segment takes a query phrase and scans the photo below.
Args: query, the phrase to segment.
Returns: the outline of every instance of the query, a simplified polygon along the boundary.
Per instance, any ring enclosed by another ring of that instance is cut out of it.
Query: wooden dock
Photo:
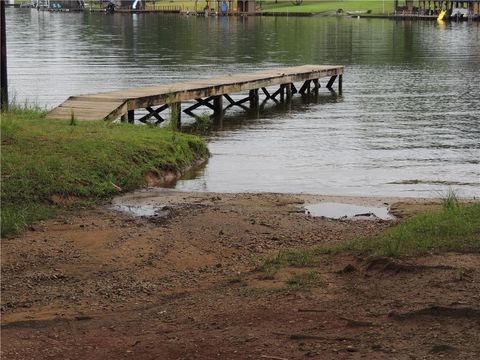
[[[164,121],[161,112],[170,108],[170,116],[181,126],[181,113],[197,118],[199,117],[192,111],[203,106],[213,110],[213,116],[223,116],[225,110],[233,106],[238,106],[248,110],[256,110],[260,105],[260,96],[264,97],[263,102],[271,100],[277,103],[281,101],[290,101],[293,95],[297,93],[304,95],[319,93],[320,86],[320,79],[327,78],[325,88],[333,92],[333,84],[337,80],[338,94],[342,93],[343,66],[331,66],[305,65],[295,67],[279,68],[258,72],[239,74],[211,79],[205,79],[179,83],[166,84],[158,86],[137,88],[87,95],[73,96],[47,114],[47,119],[69,119],[73,116],[78,120],[121,119],[132,123],[136,121],[147,123],[160,123]],[[245,97],[239,100],[234,100],[230,95],[235,93],[247,93]],[[146,115],[135,117],[135,110],[146,109]],[[186,108],[182,108],[182,102],[194,101],[193,106],[190,102]],[[273,86],[278,87],[275,91],[266,89]],[[227,99],[228,105],[223,107],[223,99]],[[300,83],[298,90],[294,83]]]

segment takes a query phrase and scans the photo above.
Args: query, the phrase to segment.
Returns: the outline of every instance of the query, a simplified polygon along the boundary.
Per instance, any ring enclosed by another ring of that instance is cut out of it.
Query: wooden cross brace
[[[233,100],[228,94],[224,94],[224,96],[230,104],[230,106],[239,106],[243,108],[245,106],[240,106],[244,103],[250,100],[250,96],[244,98],[238,101]]]
[[[188,114],[192,112],[192,110],[194,110],[202,106],[205,106],[213,110],[215,110],[214,106],[210,103],[214,98],[214,96],[211,96],[205,99],[197,98],[196,99],[197,103],[191,106],[184,110],[184,112]]]
[[[163,111],[169,107],[168,103],[163,105],[159,106],[156,110],[151,107],[147,107],[145,108],[149,113],[137,120],[143,123],[147,123],[147,120],[153,116],[157,121],[154,123],[158,124],[166,120],[159,115],[161,111]]]
[[[291,95],[292,95],[298,92],[298,91],[293,83],[289,83],[291,84],[282,84],[279,89],[274,92],[274,93],[270,94],[268,90],[264,87],[261,88],[266,97],[262,103],[262,105],[266,103],[269,99],[274,101],[277,105],[279,102],[276,98],[279,94],[283,100],[284,93],[289,90],[287,90],[288,86],[290,86],[291,92],[290,96]]]
[[[197,103],[187,108],[183,112],[190,116],[196,119],[200,117],[193,113],[193,109],[194,110],[201,106],[205,106],[209,108],[214,111],[214,114],[209,116],[212,118],[219,116],[222,116],[224,112],[222,99],[222,95],[215,96],[211,96],[205,99],[196,98]]]
[[[302,86],[301,87],[299,91],[301,94],[310,93],[310,88],[311,80],[306,80]]]
[[[332,86],[335,81],[337,77],[336,75],[335,75],[331,77],[326,86],[327,89],[331,91],[333,90],[332,87]]]

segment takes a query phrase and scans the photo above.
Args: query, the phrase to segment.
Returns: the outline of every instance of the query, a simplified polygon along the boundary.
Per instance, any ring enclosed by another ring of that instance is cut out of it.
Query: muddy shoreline
[[[361,358],[436,359],[440,357],[470,360],[480,353],[480,270],[480,255],[449,253],[394,261],[382,260],[373,264],[359,254],[323,255],[314,266],[286,268],[271,278],[255,270],[256,264],[264,257],[281,249],[304,248],[342,243],[356,237],[373,236],[392,226],[392,222],[378,219],[350,221],[308,216],[300,209],[302,204],[324,201],[361,204],[373,206],[387,204],[399,219],[440,206],[435,201],[426,199],[362,198],[280,194],[247,194],[181,193],[173,191],[160,191],[152,198],[152,192],[140,191],[124,196],[130,202],[146,200],[168,206],[168,216],[135,217],[104,207],[89,208],[54,219],[34,224],[23,235],[2,240],[2,356],[9,359],[66,359],[94,359],[117,358],[207,359],[216,358],[240,359]],[[318,274],[313,287],[295,288],[289,285],[292,278],[313,272]]]

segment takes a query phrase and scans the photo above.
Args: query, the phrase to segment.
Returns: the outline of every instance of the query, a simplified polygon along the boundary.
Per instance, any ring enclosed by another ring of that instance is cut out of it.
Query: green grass
[[[288,266],[297,267],[305,267],[313,265],[315,258],[314,254],[307,250],[299,249],[301,250],[281,250],[262,259],[256,259],[255,271],[263,273],[261,279],[273,279],[280,268]]]
[[[304,267],[312,265],[314,258],[310,251],[306,250],[281,250],[267,257],[256,267],[258,271],[262,271],[266,268],[279,265],[287,265],[295,267]]]
[[[303,249],[297,250],[282,250],[257,261],[255,271],[263,273],[263,279],[273,279],[279,270],[286,267],[314,267],[321,255],[350,252],[364,255],[367,259],[385,256],[392,257],[406,257],[424,255],[430,253],[438,253],[451,251],[466,252],[480,252],[480,203],[466,204],[460,204],[454,194],[450,193],[443,201],[444,205],[442,210],[415,216],[399,224],[392,227],[378,237],[357,239],[337,246],[327,247],[323,246],[308,250]]]
[[[304,291],[310,288],[315,285],[317,285],[321,282],[321,278],[317,271],[309,271],[307,272],[293,275],[290,279],[286,281],[287,289],[297,291]]]
[[[265,1],[256,1],[260,8],[259,12],[304,13],[328,13],[334,14],[338,9],[342,9],[345,14],[348,11],[366,11],[371,10],[373,14],[389,13],[393,12],[393,1],[389,0],[382,1],[378,0],[339,0],[335,1],[315,0],[304,0],[301,5],[295,5],[289,0],[269,0]],[[195,1],[176,0],[175,2],[162,1],[157,3],[157,9],[163,6],[174,5],[180,6],[184,9],[194,11]],[[206,3],[205,0],[198,1],[197,10],[201,12]],[[217,3],[214,1],[209,1],[210,6],[216,9]]]
[[[451,189],[450,188],[446,195],[441,199],[442,201],[442,206],[445,210],[458,208],[460,205],[460,203],[456,193]]]
[[[64,207],[55,204],[52,200],[53,195],[68,199],[68,205],[90,204],[105,200],[118,193],[120,187],[124,191],[130,191],[144,185],[146,173],[160,175],[167,170],[179,171],[191,165],[194,161],[208,156],[208,151],[205,143],[201,138],[164,129],[126,124],[115,124],[103,121],[84,122],[67,120],[61,121],[44,120],[43,113],[37,109],[25,110],[13,108],[7,113],[2,113],[1,126],[1,200],[2,204],[1,221],[1,236],[19,232],[30,222],[51,217]]]
[[[340,1],[304,0],[302,4],[297,6],[293,5],[292,1],[282,0],[278,0],[276,4],[275,1],[270,0],[262,2],[262,11],[271,12],[316,13],[335,13],[337,9],[342,9],[344,13],[351,11],[366,11],[370,10],[373,14],[389,13],[393,12],[393,1],[385,0],[387,1],[373,0],[350,0]]]
[[[362,239],[350,242],[338,250],[358,250],[366,253],[372,257],[385,256],[400,257],[422,255],[431,252],[460,251],[465,252],[480,252],[480,203],[465,205],[458,204],[453,206],[449,203],[442,211],[415,216],[407,221],[388,230],[382,236],[372,239]]]

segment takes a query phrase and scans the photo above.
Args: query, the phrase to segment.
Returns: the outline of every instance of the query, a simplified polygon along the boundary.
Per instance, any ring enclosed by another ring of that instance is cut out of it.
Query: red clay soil
[[[104,208],[88,209],[34,225],[22,235],[2,240],[2,308],[1,359],[249,359],[475,359],[480,357],[480,254],[436,254],[405,260],[379,259],[371,263],[357,254],[323,255],[314,263],[302,268],[288,267],[273,275],[255,271],[255,265],[264,256],[283,248],[306,248],[343,242],[356,237],[379,234],[393,223],[378,220],[358,221],[332,220],[306,216],[299,207],[305,197],[271,194],[189,194],[167,193],[162,195],[168,215],[147,218],[133,217]],[[416,212],[429,205],[404,203],[394,206],[397,214]],[[297,279],[309,279],[305,284]]]

